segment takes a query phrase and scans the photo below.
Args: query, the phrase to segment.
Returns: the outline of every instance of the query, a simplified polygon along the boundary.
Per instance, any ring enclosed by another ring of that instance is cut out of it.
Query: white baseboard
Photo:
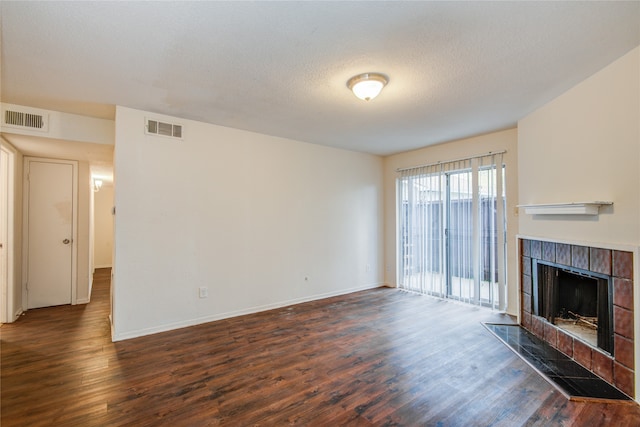
[[[95,265],[94,267],[94,272],[95,270],[95,269],[110,268],[112,268],[112,264],[108,264],[106,265]]]
[[[23,313],[24,312],[22,308],[18,308],[18,309],[14,314],[14,316],[12,322],[17,320]]]
[[[76,300],[76,305],[79,304],[88,304],[90,302],[90,298],[81,298]]]
[[[112,326],[112,341],[115,342],[168,331],[210,322],[250,314],[261,312],[307,302],[324,299],[336,296],[348,294],[365,290],[373,289],[386,286],[383,282],[372,284],[336,291],[283,301],[276,303],[253,307],[245,309],[206,316],[143,329],[135,330],[116,334]]]

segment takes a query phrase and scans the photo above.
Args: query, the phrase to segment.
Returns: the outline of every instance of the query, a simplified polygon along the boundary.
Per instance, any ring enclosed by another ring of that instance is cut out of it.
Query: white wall
[[[76,302],[79,304],[88,303],[90,299],[91,272],[90,267],[90,200],[92,188],[89,166],[88,162],[78,162],[78,214],[77,251],[78,255],[77,262],[77,287]]]
[[[640,240],[640,46],[546,105],[521,120],[518,125],[520,185],[519,192],[521,204],[591,201],[601,200],[615,202],[598,216],[583,217],[569,216],[533,216],[522,214],[520,218],[520,233],[527,236],[630,251],[634,252],[634,305],[636,338],[640,329],[640,263],[638,259]],[[635,339],[635,354],[636,390],[640,390],[640,339]]]
[[[118,340],[260,310],[381,285],[383,281],[382,252],[382,159],[376,156],[320,146],[187,120],[175,119],[117,106],[116,114],[115,181],[115,248],[113,292],[113,339]],[[145,116],[184,124],[184,141],[144,135]],[[198,299],[198,287],[208,287],[209,298]]]
[[[89,268],[90,275],[89,284],[89,297],[90,299],[93,286],[93,275],[95,268],[95,204],[94,191],[91,191],[89,201]]]
[[[519,190],[520,204],[552,203],[594,201],[613,201],[614,205],[596,217],[534,217],[523,213],[520,217],[520,233],[528,236],[595,243],[609,243],[639,245],[640,238],[640,47],[631,52],[546,105],[519,121],[518,126],[519,156]]]
[[[386,267],[385,282],[393,287],[397,285],[396,257],[397,249],[396,229],[397,225],[396,214],[397,203],[396,198],[396,189],[397,169],[462,158],[494,151],[506,150],[504,161],[506,168],[507,233],[507,267],[508,273],[507,278],[508,312],[513,314],[517,313],[517,278],[516,271],[517,263],[515,247],[518,228],[515,206],[517,205],[518,174],[517,153],[517,129],[510,129],[466,139],[454,141],[421,149],[389,156],[384,159],[384,196],[385,240],[384,250]]]
[[[94,193],[94,251],[94,268],[104,268],[112,266],[113,238],[113,218],[112,214],[113,200],[113,186],[109,185],[105,183],[99,191]]]

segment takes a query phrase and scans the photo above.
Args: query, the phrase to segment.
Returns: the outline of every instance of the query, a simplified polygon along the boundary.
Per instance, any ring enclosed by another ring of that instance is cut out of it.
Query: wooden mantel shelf
[[[526,214],[537,215],[598,215],[601,206],[606,206],[613,205],[613,202],[603,201],[595,201],[591,202],[576,202],[564,203],[542,204],[538,204],[518,205],[518,208],[524,208]]]

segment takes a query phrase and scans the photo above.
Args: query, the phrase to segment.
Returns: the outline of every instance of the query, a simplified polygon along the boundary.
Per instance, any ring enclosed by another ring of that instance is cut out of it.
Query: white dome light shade
[[[378,96],[384,86],[387,84],[388,80],[386,76],[376,73],[365,73],[352,77],[347,83],[347,85],[359,99],[368,101]]]

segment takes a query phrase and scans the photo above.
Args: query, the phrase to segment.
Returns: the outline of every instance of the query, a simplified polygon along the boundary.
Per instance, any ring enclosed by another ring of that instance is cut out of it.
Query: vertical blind
[[[474,304],[484,305],[506,311],[506,263],[505,168],[503,164],[503,152],[399,170],[398,187],[398,210],[399,214],[398,243],[399,286],[404,289],[445,298],[450,298]]]

